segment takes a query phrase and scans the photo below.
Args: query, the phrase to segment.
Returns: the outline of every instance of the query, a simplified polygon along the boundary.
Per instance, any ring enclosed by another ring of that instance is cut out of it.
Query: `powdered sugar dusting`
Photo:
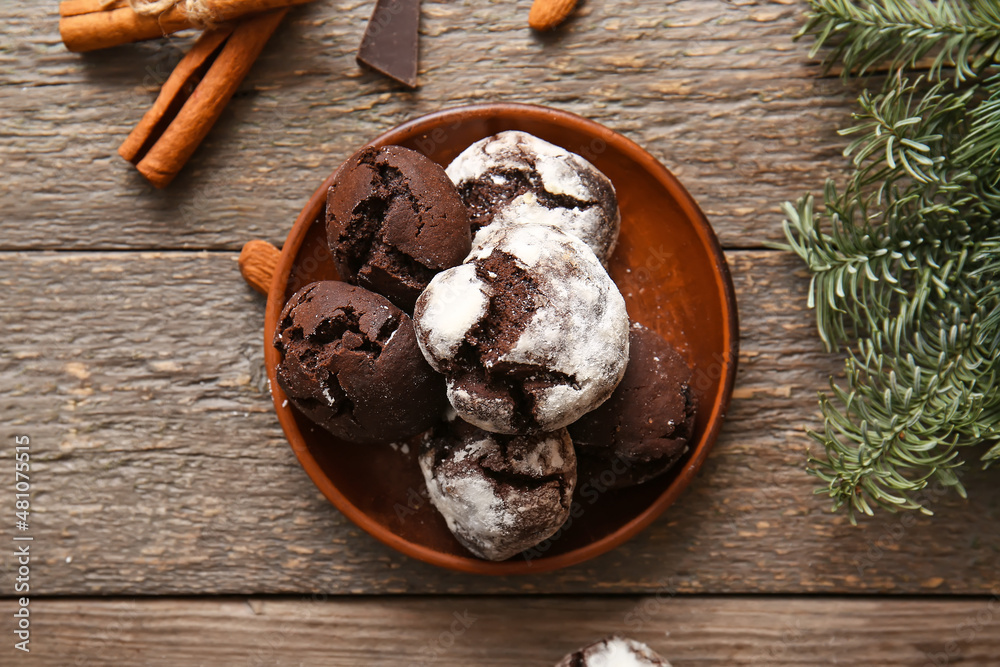
[[[546,252],[552,250],[545,247],[551,240],[551,235],[547,233],[545,225],[527,225],[519,226],[507,234],[505,225],[490,225],[480,230],[476,237],[476,242],[466,261],[480,260],[488,258],[498,249],[517,258],[525,269],[535,267]]]
[[[561,452],[572,448],[572,443],[566,434],[561,430],[549,434],[536,446],[529,449],[524,458],[513,462],[512,469],[519,473],[539,477],[547,475],[552,470],[562,469],[568,464]]]
[[[428,452],[420,457],[420,465],[431,501],[443,516],[451,532],[466,539],[477,547],[478,555],[488,558],[496,551],[496,542],[516,520],[516,513],[512,512],[498,494],[494,483],[474,468],[449,465],[447,470],[438,472],[436,476],[433,464],[433,453]],[[477,455],[484,443],[472,443],[454,454],[451,463],[459,463]]]
[[[438,370],[434,360],[453,355],[471,328],[484,316],[489,303],[488,288],[476,275],[475,265],[463,264],[435,276],[418,300],[414,315],[414,325],[417,331],[418,344],[429,362]]]
[[[545,190],[555,195],[567,195],[583,201],[590,201],[593,195],[580,177],[580,170],[590,170],[598,173],[595,167],[579,156],[525,132],[515,131],[506,131],[473,143],[454,160],[446,169],[447,174],[456,185],[483,177],[491,169],[515,171],[537,171]],[[526,155],[534,156],[534,165],[527,160]]]
[[[330,406],[333,407],[335,406],[335,398],[331,395],[328,387],[324,386],[322,389],[322,394]]]
[[[553,151],[540,151],[537,143],[541,141],[536,139],[530,147],[543,156],[536,161],[536,168],[540,175],[546,191],[556,195],[565,195],[586,201],[592,195],[580,178],[579,174],[581,158],[573,154],[545,142],[540,142],[557,149]]]
[[[585,242],[599,258],[609,257],[615,244],[616,236],[607,232],[606,225],[601,209],[594,207],[579,209],[560,207],[550,208],[542,205],[534,193],[526,192],[512,200],[498,210],[489,224],[479,230],[473,241],[473,252],[493,230],[501,226],[532,224],[541,224],[555,227]]]
[[[512,431],[512,418],[509,412],[509,405],[500,399],[492,399],[476,395],[456,385],[453,379],[449,378],[446,383],[447,395],[450,403],[461,416],[464,421],[487,430],[506,432]]]
[[[623,377],[628,362],[629,324],[624,298],[592,250],[585,243],[553,226],[525,224],[485,227],[466,263],[438,274],[418,300],[414,318],[418,342],[431,367],[449,375],[447,383],[449,401],[463,419],[481,428],[502,433],[516,433],[515,425],[530,417],[533,427],[547,432],[562,428],[605,401]],[[499,367],[536,367],[539,373],[562,375],[531,390],[531,415],[516,413],[520,401],[512,395],[487,391],[455,381],[455,354],[486,315],[495,291],[504,289],[502,283],[492,284],[498,275],[487,271],[485,280],[478,275],[476,263],[491,259],[506,262],[514,261],[531,276],[534,305],[510,349],[483,362],[486,374]],[[453,295],[466,294],[464,302]]]
[[[429,498],[460,542],[478,556],[492,560],[503,560],[551,536],[567,518],[576,478],[576,462],[568,432],[563,429],[540,438],[505,438],[506,446],[501,448],[499,437],[484,431],[476,431],[457,440],[449,438],[426,446],[419,459]],[[561,485],[550,481],[555,475],[562,478]]]
[[[383,349],[388,348],[391,344],[393,339],[397,334],[400,330],[400,326],[397,326],[390,335],[389,337],[382,346]]]
[[[584,667],[647,667],[651,666],[670,667],[670,664],[654,652],[646,645],[631,639],[620,637],[612,637],[584,651]]]
[[[469,443],[464,447],[452,453],[451,461],[455,463],[461,462],[471,458],[473,459],[482,454],[491,446],[491,441],[486,438],[474,441]]]
[[[497,249],[520,258],[528,247],[536,269],[539,290],[545,296],[513,348],[501,357],[501,361],[536,366],[571,376],[575,382],[539,390],[535,402],[536,418],[543,429],[551,430],[567,425],[605,400],[621,380],[628,362],[628,318],[624,299],[592,251],[581,241],[552,227],[537,225],[524,225],[498,230],[486,240],[480,251],[482,255]]]

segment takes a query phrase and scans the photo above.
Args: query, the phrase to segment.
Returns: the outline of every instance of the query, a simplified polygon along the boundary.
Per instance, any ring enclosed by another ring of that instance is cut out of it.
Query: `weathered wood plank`
[[[71,657],[74,665],[219,666],[335,665],[385,667],[405,665],[550,667],[571,650],[616,631],[647,643],[678,667],[764,665],[878,665],[882,667],[921,667],[952,664],[991,665],[1000,653],[1000,597],[957,600],[899,599],[671,597],[666,593],[653,597],[472,598],[468,597],[317,599],[235,599],[32,600],[31,652],[24,664],[63,667]],[[10,614],[4,614],[1,626],[11,625]]]
[[[780,236],[780,202],[820,189],[825,178],[843,172],[842,140],[834,131],[845,124],[855,95],[838,80],[820,79],[804,45],[791,42],[803,5],[792,1],[722,3],[714,1],[589,3],[559,34],[537,38],[526,28],[526,8],[500,0],[423,3],[421,89],[401,92],[383,78],[357,68],[353,56],[372,4],[352,0],[341,2],[320,1],[295,10],[270,44],[216,127],[179,178],[166,192],[157,192],[116,155],[116,148],[149,105],[187,43],[185,39],[144,43],[85,55],[67,53],[59,42],[53,3],[6,3],[0,12],[6,30],[0,38],[0,134],[0,159],[6,166],[0,194],[5,213],[0,223],[0,249],[236,249],[250,237],[282,242],[301,205],[327,174],[359,145],[399,122],[443,107],[486,101],[519,101],[546,104],[590,117],[640,142],[678,175],[701,204],[727,247],[753,247]]]
[[[669,586],[683,592],[870,592],[982,594],[1000,586],[1000,491],[994,475],[970,470],[964,478],[972,499],[941,498],[936,517],[884,515],[855,529],[811,492],[816,482],[804,473],[805,426],[816,426],[815,394],[841,363],[823,352],[803,303],[806,280],[793,257],[773,251],[733,251],[728,254],[742,309],[741,367],[729,423],[701,475],[675,506],[638,538],[599,559],[551,575],[503,579],[462,576],[418,563],[381,546],[344,519],[317,492],[286,445],[271,408],[262,367],[262,300],[239,281],[234,253],[3,253],[0,357],[0,466],[10,465],[14,433],[30,434],[33,445],[33,520],[38,594],[362,593],[403,592],[651,592]],[[8,550],[2,550],[0,572],[11,573]]]

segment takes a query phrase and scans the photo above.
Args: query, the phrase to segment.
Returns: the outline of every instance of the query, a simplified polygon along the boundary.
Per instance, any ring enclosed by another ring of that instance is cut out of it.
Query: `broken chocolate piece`
[[[420,13],[420,0],[377,0],[375,9],[365,31],[357,56],[357,61],[411,88],[417,88],[418,44],[418,33]]]

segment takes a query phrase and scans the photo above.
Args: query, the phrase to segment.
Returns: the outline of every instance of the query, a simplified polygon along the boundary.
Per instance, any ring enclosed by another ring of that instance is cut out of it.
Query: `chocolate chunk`
[[[292,403],[307,416],[339,438],[360,443],[390,442],[414,435],[435,424],[447,407],[444,380],[427,365],[417,345],[411,319],[382,296],[339,281],[323,281],[310,284],[295,294],[284,307],[272,343],[284,355],[276,370],[277,381]]]
[[[419,42],[420,0],[377,0],[375,9],[365,31],[357,55],[357,61],[411,88],[417,87],[417,77]]]
[[[460,264],[471,248],[471,236],[468,214],[454,187],[441,167],[418,152],[398,146],[363,149],[346,161],[328,192],[327,205],[327,238],[340,278],[383,295],[404,311],[411,312],[417,297],[438,271]]]

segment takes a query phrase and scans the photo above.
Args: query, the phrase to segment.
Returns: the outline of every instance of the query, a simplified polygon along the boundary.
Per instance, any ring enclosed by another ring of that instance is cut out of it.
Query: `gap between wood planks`
[[[548,667],[574,649],[611,633],[622,633],[647,643],[678,667],[700,666],[877,664],[881,667],[923,667],[928,664],[994,664],[1000,648],[1000,598],[948,599],[757,596],[541,596],[371,597],[323,599],[236,596],[223,598],[64,599],[35,601],[32,664],[63,665],[70,654],[90,665],[135,664],[140,655],[146,667],[181,664],[236,665],[354,665],[398,666],[402,656],[407,664]]]

